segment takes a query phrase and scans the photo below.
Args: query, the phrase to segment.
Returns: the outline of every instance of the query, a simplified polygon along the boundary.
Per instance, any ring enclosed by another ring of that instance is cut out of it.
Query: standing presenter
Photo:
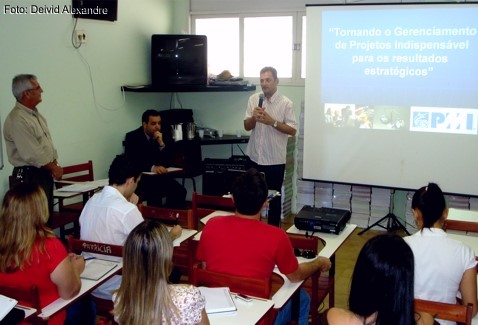
[[[263,67],[260,72],[260,84],[263,93],[257,93],[250,96],[244,120],[244,127],[246,131],[252,131],[250,137],[247,147],[246,153],[252,161],[252,166],[265,174],[266,181],[269,189],[276,190],[281,192],[284,176],[286,159],[287,141],[289,136],[295,136],[297,125],[292,101],[278,92],[277,87],[279,83],[277,76],[277,70],[272,67]],[[278,197],[270,201],[268,216],[268,223],[276,226],[280,226],[281,208],[281,201]]]

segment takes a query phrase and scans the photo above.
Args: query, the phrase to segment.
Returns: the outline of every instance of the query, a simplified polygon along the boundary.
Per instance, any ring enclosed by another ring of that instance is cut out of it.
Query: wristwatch
[[[274,128],[277,128],[278,124],[278,121],[276,120],[273,125]]]

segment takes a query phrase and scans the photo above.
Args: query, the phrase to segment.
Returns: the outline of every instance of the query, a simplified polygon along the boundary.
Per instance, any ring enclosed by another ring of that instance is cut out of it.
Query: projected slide
[[[412,12],[402,9],[391,10],[349,11],[327,11],[323,12],[321,65],[322,81],[322,94],[324,102],[334,102],[341,101],[374,104],[427,106],[472,108],[478,106],[478,91],[466,91],[478,88],[478,75],[474,72],[478,70],[478,9],[458,8],[445,10],[421,8]],[[348,93],[344,94],[343,89],[349,89]]]
[[[431,180],[438,182],[446,192],[478,195],[478,186],[468,184],[475,177],[474,185],[478,183],[475,169],[478,164],[478,4],[416,4],[384,5],[328,5],[307,7],[307,62],[305,100],[304,177],[310,179],[414,189]]]

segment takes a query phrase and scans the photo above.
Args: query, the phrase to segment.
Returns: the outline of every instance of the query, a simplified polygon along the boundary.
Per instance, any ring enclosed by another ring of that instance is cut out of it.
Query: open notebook
[[[118,262],[110,261],[99,259],[94,258],[86,262],[85,269],[82,273],[80,277],[86,279],[97,281],[105,275],[111,270],[118,267]]]
[[[199,287],[199,289],[205,298],[206,302],[205,310],[206,308],[206,313],[210,314],[215,313],[236,311],[237,309],[232,298],[230,291],[228,287],[219,287],[215,288],[205,287]]]

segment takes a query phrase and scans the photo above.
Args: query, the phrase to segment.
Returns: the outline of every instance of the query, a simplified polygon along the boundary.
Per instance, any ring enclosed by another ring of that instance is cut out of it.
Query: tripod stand
[[[373,224],[369,226],[357,234],[360,235],[364,233],[372,228],[376,226],[378,226],[388,231],[398,230],[400,229],[404,231],[407,235],[410,235],[405,226],[404,226],[393,212],[394,198],[394,189],[390,196],[390,204],[389,213],[385,216]],[[381,223],[386,220],[387,221],[386,226],[382,225]]]

